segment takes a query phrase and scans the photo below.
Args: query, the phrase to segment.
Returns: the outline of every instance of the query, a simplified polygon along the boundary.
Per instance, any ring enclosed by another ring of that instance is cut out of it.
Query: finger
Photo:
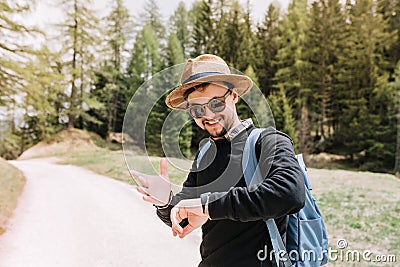
[[[148,182],[146,178],[144,176],[140,175],[141,176],[137,176],[137,179],[138,181],[141,186],[141,187],[148,188],[149,186]]]
[[[172,227],[179,232],[182,232],[182,228],[179,224],[179,217],[180,219],[178,208],[173,208],[171,211],[171,217]]]
[[[148,183],[146,177],[145,179],[145,174],[142,173],[138,171],[134,170],[130,170],[130,174],[135,178],[137,179],[140,185],[144,187],[148,187]]]
[[[155,205],[163,206],[164,204],[159,201],[151,196],[143,196],[143,200],[147,202],[151,203]]]
[[[179,212],[176,214],[177,220],[178,221],[180,226],[181,226],[180,222],[181,223],[183,219],[182,217],[181,217]]]
[[[161,160],[160,158],[160,176],[164,178],[167,178],[168,177],[167,168],[167,160],[166,158],[162,158]]]
[[[155,205],[159,204],[158,202],[154,200],[151,196],[142,196],[142,198],[143,200],[152,204],[156,204]]]
[[[179,224],[178,217],[178,208],[173,208],[171,211],[170,217],[172,224],[172,228],[178,232],[178,233],[182,233],[183,229],[182,228]]]
[[[178,213],[178,217],[179,215],[180,221],[178,222],[182,221],[183,218],[187,218],[188,217],[188,213],[186,209],[187,208],[181,207],[180,206]]]
[[[190,225],[187,225],[184,229],[183,227],[183,232],[178,236],[181,238],[183,238],[196,229],[197,228],[195,228],[189,224]]]
[[[144,189],[139,186],[135,187],[137,188],[137,191],[143,195],[149,196],[148,195],[150,194],[144,190]]]
[[[176,237],[178,234],[175,229],[172,228],[172,232],[174,237]]]

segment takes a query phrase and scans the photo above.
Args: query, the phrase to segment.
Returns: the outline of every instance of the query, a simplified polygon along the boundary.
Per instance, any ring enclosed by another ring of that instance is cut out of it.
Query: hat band
[[[185,80],[182,84],[185,84],[190,82],[196,79],[208,76],[219,74],[224,74],[226,73],[218,72],[201,72],[203,73],[198,73],[189,77],[189,78]]]

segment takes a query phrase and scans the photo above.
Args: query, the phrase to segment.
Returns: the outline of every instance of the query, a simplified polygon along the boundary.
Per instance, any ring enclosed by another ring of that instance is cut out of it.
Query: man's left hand
[[[137,188],[138,192],[142,195],[143,200],[150,203],[155,205],[162,206],[169,204],[171,191],[171,187],[169,178],[167,170],[167,161],[165,157],[160,160],[160,176],[152,175],[147,175],[142,173],[135,170],[131,170],[131,175],[137,179],[139,185]]]
[[[195,199],[189,199],[181,200],[171,211],[170,217],[172,224],[172,230],[174,236],[178,235],[181,238],[183,238],[194,230],[202,226],[209,218],[209,216],[203,213],[200,197]],[[188,220],[188,225],[183,228],[178,224],[185,218],[189,219]]]

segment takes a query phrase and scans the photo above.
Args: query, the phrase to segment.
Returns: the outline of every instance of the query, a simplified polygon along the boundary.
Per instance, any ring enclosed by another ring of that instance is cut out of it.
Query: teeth
[[[219,122],[219,120],[215,120],[217,121],[206,121],[207,124],[215,124]]]

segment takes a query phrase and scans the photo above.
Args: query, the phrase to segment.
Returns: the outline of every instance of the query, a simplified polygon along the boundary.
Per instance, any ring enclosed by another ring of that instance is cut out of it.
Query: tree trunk
[[[399,174],[400,170],[399,171],[400,165],[399,167],[400,163],[400,92],[398,89],[396,93],[397,98],[397,102],[396,100],[397,106],[397,131],[396,146],[395,163],[394,172],[397,176]]]
[[[77,50],[78,26],[77,11],[78,13],[77,0],[75,0],[74,5],[74,22],[73,29],[74,27],[73,46],[73,51],[72,68],[71,89],[70,104],[68,116],[69,121],[68,122],[68,129],[70,129],[74,127],[75,116],[76,110],[76,98],[77,90],[75,82],[76,82],[76,72]]]
[[[299,148],[300,152],[308,156],[311,152],[310,133],[310,123],[308,115],[308,111],[307,107],[303,106],[302,108],[301,106],[301,122],[299,130]]]

